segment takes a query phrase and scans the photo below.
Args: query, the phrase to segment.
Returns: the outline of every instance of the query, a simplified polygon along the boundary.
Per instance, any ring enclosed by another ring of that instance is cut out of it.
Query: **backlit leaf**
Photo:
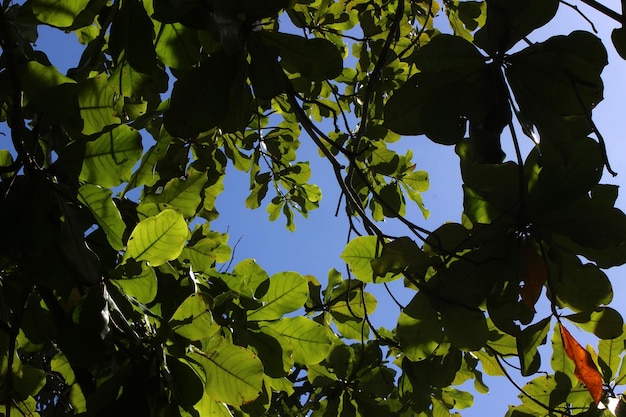
[[[262,327],[269,327],[291,343],[293,347],[294,355],[294,361],[299,364],[305,365],[318,363],[326,358],[332,347],[334,337],[328,328],[304,317],[295,317],[291,318],[284,318],[279,321],[263,323]]]
[[[83,184],[78,191],[78,198],[80,202],[89,208],[98,224],[105,233],[109,243],[115,250],[122,250],[124,246],[123,241],[123,236],[126,226],[122,219],[120,212],[111,199],[112,191],[92,184]]]
[[[189,168],[187,175],[184,179],[178,178],[174,178],[167,182],[164,187],[159,187],[159,189],[147,194],[142,201],[142,203],[149,203],[166,204],[179,210],[185,218],[193,217],[201,203],[202,199],[202,191],[208,179],[206,173]]]
[[[551,317],[548,317],[524,329],[517,338],[517,343],[519,354],[522,375],[530,375],[538,371],[541,363],[540,353],[538,351],[538,347],[546,342],[546,338],[550,325]]]
[[[33,12],[36,18],[42,22],[61,28],[71,27],[76,18],[87,6],[91,2],[88,0],[39,0],[37,1],[33,1]]]
[[[382,248],[382,245],[376,236],[362,236],[353,239],[348,243],[341,255],[341,257],[349,266],[352,272],[357,279],[364,282],[388,282],[400,278],[399,274],[388,273],[382,277],[376,277],[372,268],[372,261],[377,258]]]
[[[209,338],[221,328],[213,319],[211,310],[213,302],[210,296],[205,293],[199,292],[191,295],[178,307],[170,319],[168,325],[178,334],[192,341]]]
[[[78,90],[78,98],[81,116],[84,123],[82,134],[89,135],[102,132],[104,129],[120,124],[121,120],[113,108],[115,97],[115,93],[108,83],[108,79],[106,74],[101,74],[91,78],[87,79],[79,83]]]
[[[545,282],[547,281],[549,272],[547,264],[541,255],[539,255],[531,241],[527,241],[524,243],[525,265],[526,269],[524,279],[524,284],[520,292],[522,303],[531,310],[535,311],[534,307],[539,298]]]
[[[263,376],[263,366],[259,358],[249,350],[224,341],[207,352],[202,352],[195,349],[188,355],[189,360],[200,364],[204,369],[206,377],[205,393],[217,401],[237,406],[251,402],[258,397],[262,390]]]
[[[138,131],[126,125],[121,125],[96,139],[87,143],[80,179],[83,181],[107,187],[116,186],[130,178],[131,170],[141,156],[143,148],[140,135]]]
[[[255,310],[248,311],[248,320],[256,321],[263,320],[274,320],[279,319],[285,314],[294,311],[303,306],[307,299],[309,294],[307,281],[299,274],[294,272],[283,272],[273,275],[269,280],[269,287],[266,293],[259,300],[263,305]]]
[[[187,224],[181,214],[171,209],[166,209],[157,215],[141,221],[132,232],[127,245],[127,250],[124,256],[124,260],[132,258],[138,261],[146,261],[152,266],[158,266],[170,260],[176,259],[182,251],[189,233]]]
[[[601,401],[603,393],[603,384],[602,377],[588,351],[583,348],[562,324],[559,327],[565,350],[568,356],[575,363],[575,374],[579,381],[585,385],[597,404]]]

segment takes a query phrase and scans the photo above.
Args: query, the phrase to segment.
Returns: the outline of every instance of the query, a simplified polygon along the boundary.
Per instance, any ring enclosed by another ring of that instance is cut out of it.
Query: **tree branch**
[[[579,0],[606,16],[611,18],[624,25],[624,19],[622,15],[595,0]]]

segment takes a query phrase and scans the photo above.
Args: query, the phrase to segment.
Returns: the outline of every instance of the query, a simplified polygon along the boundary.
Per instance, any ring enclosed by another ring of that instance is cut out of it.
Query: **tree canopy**
[[[626,415],[620,408],[606,409],[626,380],[624,320],[612,306],[613,290],[605,269],[626,263],[626,215],[615,206],[618,186],[600,183],[604,172],[615,175],[592,111],[603,98],[602,71],[608,63],[606,48],[614,48],[626,58],[626,33],[623,15],[593,0],[570,3],[557,0],[30,0],[24,2],[3,1],[0,10],[0,119],[7,133],[0,155],[0,393],[3,415],[46,416],[405,416],[446,417],[473,405],[472,391],[488,392],[482,375],[498,376],[516,386],[507,417]],[[213,230],[212,223],[226,207],[215,205],[227,172],[242,171],[249,175],[248,209],[266,209],[269,221],[280,219],[290,231],[320,205],[323,190],[313,183],[309,159],[324,157],[343,195],[338,212],[349,220],[349,242],[340,255],[348,269],[321,278],[290,271],[270,275],[252,259],[234,260],[226,230]],[[418,168],[422,140],[430,140],[458,154],[463,186],[463,218],[429,231],[407,215],[407,204],[429,216],[421,195],[429,189],[429,174]],[[37,43],[38,31],[44,26],[75,35],[83,50],[79,61],[63,75]],[[370,319],[378,302],[371,289],[398,280],[412,297],[389,327],[375,327]],[[560,7],[578,11],[582,29],[531,42],[528,36],[554,19]],[[595,10],[616,21],[611,39],[597,38],[584,10]],[[320,155],[298,153],[301,141],[313,141]],[[577,329],[590,333],[598,345],[583,347]],[[405,228],[403,234],[391,234],[384,221],[391,219]],[[399,153],[393,145],[410,140],[409,151]],[[516,376],[528,377],[524,386],[516,385]]]

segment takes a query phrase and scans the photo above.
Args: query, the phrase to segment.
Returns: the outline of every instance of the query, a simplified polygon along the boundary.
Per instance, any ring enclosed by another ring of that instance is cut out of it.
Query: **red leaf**
[[[592,396],[596,404],[600,402],[603,392],[603,384],[602,377],[591,357],[590,353],[581,346],[574,337],[570,334],[568,330],[559,323],[559,327],[565,350],[567,355],[575,364],[575,375],[578,380],[585,385]]]
[[[524,285],[520,291],[521,300],[524,305],[534,312],[536,311],[534,307],[540,296],[544,284],[548,277],[548,269],[547,264],[543,257],[539,255],[530,240],[527,240],[524,244],[526,271],[525,269]]]

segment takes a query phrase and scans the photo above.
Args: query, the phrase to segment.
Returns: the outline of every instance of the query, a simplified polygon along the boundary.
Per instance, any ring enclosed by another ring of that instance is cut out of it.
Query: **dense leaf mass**
[[[626,56],[625,28],[617,26],[608,40],[581,30],[531,42],[528,36],[558,18],[560,7],[578,11],[582,26],[591,7],[621,22],[620,14],[594,1],[520,0],[128,0],[4,0],[0,9],[0,120],[5,143],[0,158],[0,414],[30,416],[405,416],[446,417],[473,404],[467,381],[480,393],[489,392],[482,375],[499,375],[519,389],[520,405],[511,405],[506,416],[610,416],[607,405],[626,378],[624,322],[619,312],[609,306],[614,292],[604,269],[626,263],[626,215],[615,206],[617,186],[600,183],[604,170],[612,174],[603,138],[593,120],[593,109],[603,98],[602,72],[608,62],[605,44],[612,41],[619,54]],[[326,281],[291,271],[269,274],[251,258],[233,262],[227,232],[213,229],[225,175],[235,169],[249,174],[248,209],[265,207],[270,221],[282,218],[289,230],[321,204],[322,192],[299,150],[301,140],[312,140],[340,188],[350,241],[339,256],[348,267],[345,275],[332,268]],[[429,189],[429,177],[413,160],[413,149],[399,154],[391,144],[403,140],[417,151],[420,141],[400,136],[421,135],[457,154],[463,183],[463,220],[429,231],[407,216],[407,203],[429,216],[421,195]],[[64,75],[57,69],[53,54],[36,46],[42,27],[73,33],[81,44],[81,57]],[[379,328],[370,319],[378,304],[371,288],[403,283],[407,301],[396,318]],[[600,340],[598,348],[584,347],[568,329],[575,326]],[[383,222],[386,218],[405,227],[404,235],[390,235]],[[518,133],[534,141],[526,155],[520,147]],[[514,381],[519,375],[529,378],[523,387]]]

